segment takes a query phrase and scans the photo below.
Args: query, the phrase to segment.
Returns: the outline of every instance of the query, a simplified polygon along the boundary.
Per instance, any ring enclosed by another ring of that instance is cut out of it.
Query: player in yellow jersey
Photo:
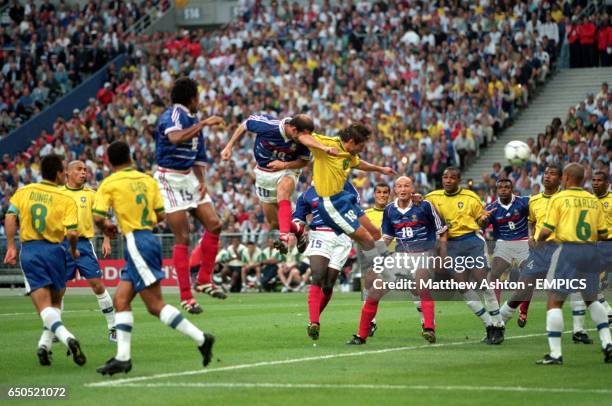
[[[384,211],[390,199],[390,193],[391,191],[389,185],[382,183],[377,183],[374,189],[374,198],[375,202],[373,207],[365,210],[365,214],[369,219],[372,224],[377,230],[381,230]],[[368,335],[369,337],[373,337],[378,327],[375,317],[370,323],[370,327]]]
[[[609,233],[607,241],[603,241],[599,243],[599,254],[602,261],[601,268],[604,272],[604,278],[606,278],[610,270],[612,263],[612,193],[609,189],[608,173],[601,171],[597,171],[593,174],[592,183],[593,192],[599,200],[602,206],[607,222],[607,226]],[[598,300],[606,309],[608,316],[609,322],[612,323],[612,309],[606,300],[602,292],[598,293]]]
[[[599,267],[592,264],[597,261],[597,241],[607,239],[608,231],[605,217],[601,204],[595,196],[582,189],[584,181],[584,169],[581,164],[571,163],[563,169],[563,183],[566,189],[553,196],[550,200],[545,221],[537,239],[538,242],[545,242],[551,236],[559,245],[555,250],[547,276],[547,281],[555,283],[548,291],[548,296],[546,324],[550,353],[536,363],[543,365],[559,365],[563,363],[561,348],[561,337],[564,327],[562,308],[564,301],[571,292],[579,291],[588,307],[592,319],[598,330],[605,363],[612,363],[612,340],[605,308],[596,298],[599,281]]]
[[[100,308],[107,321],[108,337],[111,342],[116,341],[116,332],[114,328],[114,311],[111,297],[107,291],[101,279],[102,275],[94,247],[91,240],[94,236],[94,228],[92,208],[94,203],[95,191],[85,186],[87,171],[85,164],[81,161],[76,160],[68,163],[66,174],[66,183],[62,189],[76,201],[78,213],[79,235],[77,246],[80,254],[76,261],[68,254],[69,242],[66,238],[63,244],[67,252],[66,259],[67,272],[66,277],[67,282],[76,276],[77,268],[80,275],[85,278],[95,294]],[[52,344],[53,335],[50,331],[44,330],[39,342],[39,348],[43,346],[50,349]],[[104,235],[103,251],[105,255],[110,254],[110,238]]]
[[[367,217],[357,215],[360,211],[357,205],[355,196],[343,189],[351,169],[355,168],[365,171],[374,171],[389,175],[396,174],[392,168],[374,165],[360,160],[359,155],[364,149],[371,135],[370,129],[365,125],[358,123],[349,126],[339,132],[338,136],[327,136],[319,134],[300,134],[299,141],[310,148],[314,158],[313,171],[313,181],[315,190],[322,199],[318,207],[320,215],[324,222],[338,233],[344,233],[360,244],[363,249],[366,263],[366,269],[370,267],[376,255],[387,251],[383,241],[377,249],[375,242],[381,238],[380,230],[376,230]],[[311,147],[312,144],[324,146],[324,148]]]
[[[66,258],[65,250],[62,244],[65,234],[69,241],[69,249],[71,257],[76,258],[80,255],[77,248],[78,233],[77,229],[78,225],[77,209],[75,202],[57,186],[65,184],[65,172],[62,159],[55,155],[48,155],[41,160],[42,182],[28,185],[18,189],[10,200],[10,206],[5,221],[5,230],[7,238],[7,250],[4,263],[15,265],[17,258],[17,251],[15,243],[15,236],[17,229],[17,220],[19,220],[21,251],[19,257],[22,270],[24,274],[26,289],[29,293],[36,309],[42,318],[44,327],[54,334],[65,345],[69,348],[75,363],[84,366],[86,359],[76,338],[63,325],[60,308],[66,284]],[[37,354],[41,365],[50,365],[50,346],[39,348]]]
[[[112,232],[114,226],[107,217],[109,210],[113,210],[125,239],[126,248],[125,255],[126,265],[121,274],[121,280],[116,290],[114,300],[117,337],[117,355],[96,371],[104,375],[130,371],[132,366],[130,353],[133,318],[131,303],[136,294],[140,295],[150,314],[160,318],[163,323],[190,337],[198,344],[198,348],[203,358],[203,366],[208,365],[212,356],[213,336],[203,332],[183,317],[178,309],[164,302],[159,281],[163,278],[161,244],[152,232],[153,227],[165,218],[164,205],[157,183],[153,178],[132,168],[129,146],[125,142],[115,141],[107,149],[108,158],[114,173],[104,180],[97,191],[93,208],[94,220],[103,232]]]
[[[443,189],[430,192],[425,197],[437,210],[446,222],[448,229],[448,243],[447,252],[452,261],[452,269],[447,269],[456,282],[463,283],[473,280],[479,284],[487,278],[487,262],[485,241],[480,232],[481,225],[491,213],[484,211],[484,204],[478,195],[472,191],[459,186],[461,179],[459,168],[449,167],[443,173],[442,179]],[[483,342],[487,344],[499,344],[503,342],[505,329],[503,321],[499,313],[499,306],[493,289],[485,289],[483,292],[485,307],[481,302],[479,295],[473,289],[466,289],[460,291],[468,307],[481,319],[485,326],[487,335]]]

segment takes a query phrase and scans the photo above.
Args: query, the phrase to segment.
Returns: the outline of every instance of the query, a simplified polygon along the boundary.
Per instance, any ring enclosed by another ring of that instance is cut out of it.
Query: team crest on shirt
[[[608,202],[604,202],[604,205],[603,203],[604,208],[608,209],[609,205],[609,203]]]
[[[515,215],[513,216],[518,216],[519,214],[519,213],[518,209],[515,209],[513,214]]]
[[[345,159],[344,161],[343,159],[343,170],[347,170],[348,169],[350,164],[350,160],[349,159]]]
[[[412,215],[412,220],[415,221],[417,220],[417,215],[415,214]]]
[[[80,198],[81,202],[85,203],[86,201],[87,200],[85,196],[84,196]]]
[[[458,208],[461,209],[462,209],[464,205],[463,202],[459,201],[461,202],[458,202]]]

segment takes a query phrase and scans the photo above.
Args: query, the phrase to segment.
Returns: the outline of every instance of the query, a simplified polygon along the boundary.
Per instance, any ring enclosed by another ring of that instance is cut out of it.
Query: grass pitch
[[[485,331],[481,323],[462,302],[441,302],[436,304],[438,344],[428,345],[420,335],[419,317],[411,302],[382,301],[377,318],[380,330],[364,346],[356,347],[344,345],[358,327],[361,303],[359,295],[336,293],[321,319],[321,339],[313,343],[306,335],[307,305],[305,294],[233,294],[226,302],[202,297],[203,314],[187,318],[217,337],[213,362],[205,369],[201,367],[201,359],[194,343],[147,314],[139,298],[134,303],[135,319],[132,346],[133,371],[128,374],[102,377],[94,370],[115,354],[115,346],[107,341],[105,323],[92,293],[70,291],[65,300],[64,324],[77,336],[88,359],[84,367],[75,366],[61,344],[54,344],[52,367],[40,367],[35,354],[41,323],[28,297],[0,296],[0,327],[2,342],[0,349],[0,387],[68,385],[69,402],[81,404],[154,404],[215,402],[228,404],[424,404],[441,403],[470,405],[492,402],[499,404],[601,404],[611,399],[612,365],[604,364],[595,330],[590,332],[596,343],[589,346],[572,344],[569,332],[563,336],[565,366],[538,366],[533,363],[547,352],[544,303],[533,302],[527,327],[520,330],[513,319],[506,330],[507,340],[500,346],[489,346],[479,343]],[[165,299],[176,306],[178,301],[177,293],[168,292]],[[571,312],[566,308],[566,330],[571,329]],[[593,327],[587,315],[587,327]]]

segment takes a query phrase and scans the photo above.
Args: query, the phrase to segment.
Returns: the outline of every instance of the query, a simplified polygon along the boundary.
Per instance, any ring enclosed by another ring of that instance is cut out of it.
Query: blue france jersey
[[[267,168],[270,162],[276,160],[287,162],[294,161],[298,159],[310,160],[310,152],[308,148],[301,144],[296,142],[289,138],[285,137],[283,125],[289,119],[287,118],[280,120],[275,119],[271,116],[267,115],[252,115],[243,123],[247,130],[256,134],[254,146],[254,154],[258,167]]]
[[[511,241],[525,239],[528,237],[529,196],[513,196],[509,205],[505,206],[498,199],[486,206],[485,210],[489,211],[493,210],[488,220],[487,224],[482,225],[485,229],[490,223],[493,227],[493,236],[495,240]]]
[[[298,197],[295,210],[291,219],[294,221],[298,220],[302,222],[306,222],[306,218],[308,214],[312,214],[311,222],[309,224],[309,228],[313,229],[317,227],[327,227],[327,226],[321,217],[318,212],[318,204],[320,203],[320,199],[315,190],[314,186],[311,186]],[[350,193],[356,197],[358,204],[360,201],[360,197],[358,192],[351,182],[347,180],[344,185],[344,191]]]
[[[411,203],[404,210],[397,206],[397,200],[385,207],[383,215],[382,226],[382,230],[384,238],[394,238],[397,242],[396,252],[401,252],[412,251],[416,252],[429,250],[434,248],[437,235],[444,233],[448,229],[445,223],[438,213],[428,201],[422,201],[418,207]]]
[[[206,162],[206,158],[204,138],[201,132],[195,137],[188,141],[178,144],[172,144],[168,137],[169,133],[190,128],[199,121],[197,117],[189,113],[188,109],[181,105],[176,104],[168,109],[159,117],[155,133],[156,143],[156,157],[157,163],[160,167],[177,170],[187,170],[196,165],[203,166]]]

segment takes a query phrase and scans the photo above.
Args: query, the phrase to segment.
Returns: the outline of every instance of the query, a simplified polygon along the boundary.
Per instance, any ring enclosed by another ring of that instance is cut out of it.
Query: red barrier
[[[126,261],[122,259],[114,259],[106,260],[102,259],[98,261],[103,274],[102,279],[105,285],[109,287],[117,286],[120,280],[120,273]],[[166,276],[161,282],[161,286],[177,286],[176,273],[171,259],[162,259],[162,267]],[[73,280],[67,283],[67,287],[88,287],[87,281],[79,275],[77,273],[77,277]]]

